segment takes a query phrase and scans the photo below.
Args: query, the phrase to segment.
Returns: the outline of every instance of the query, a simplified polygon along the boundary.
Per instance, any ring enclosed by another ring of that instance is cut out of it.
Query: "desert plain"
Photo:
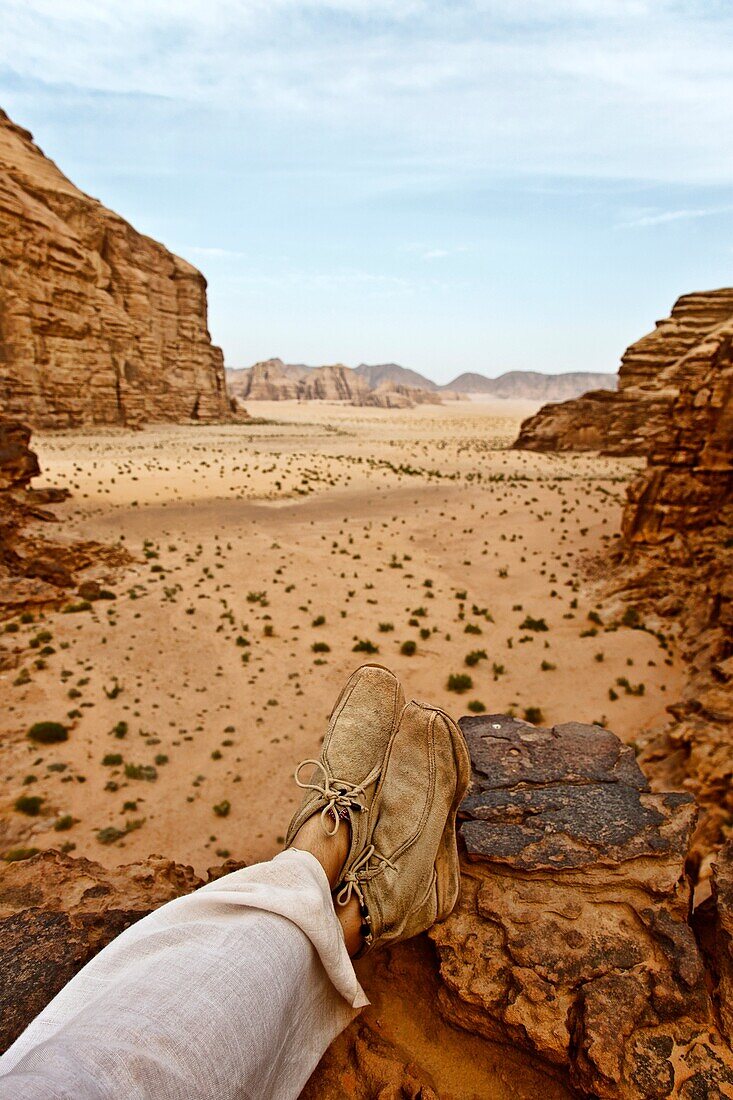
[[[277,852],[300,794],[292,778],[297,762],[317,755],[331,706],[350,671],[366,660],[387,664],[402,677],[407,695],[439,705],[451,714],[511,712],[536,723],[600,722],[630,743],[662,720],[684,681],[673,638],[638,628],[615,600],[606,551],[617,537],[626,484],[642,465],[641,459],[529,453],[509,449],[521,422],[536,406],[495,399],[391,411],[317,402],[257,402],[253,422],[218,426],[181,425],[34,434],[45,484],[68,488],[73,496],[54,510],[63,521],[63,536],[120,544],[130,556],[129,566],[92,572],[109,598],[90,601],[75,597],[57,611],[22,616],[5,625],[4,644],[16,652],[16,665],[1,672],[4,812],[0,816],[2,851],[61,847],[111,866],[158,852],[202,871],[228,857],[253,863]],[[69,740],[39,747],[25,736],[34,722],[66,724]]]

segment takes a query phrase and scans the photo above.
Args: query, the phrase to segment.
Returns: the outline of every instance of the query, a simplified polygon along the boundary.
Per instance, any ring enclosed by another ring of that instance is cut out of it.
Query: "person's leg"
[[[161,908],[123,933],[83,969],[39,1015],[0,1060],[0,1100],[110,1100],[144,1098],[172,1100],[296,1097],[329,1044],[367,1001],[353,971],[330,893],[338,878],[349,842],[345,824],[332,839],[307,823],[297,835],[298,849],[285,852],[269,863],[248,867]],[[355,923],[358,947],[358,910]]]

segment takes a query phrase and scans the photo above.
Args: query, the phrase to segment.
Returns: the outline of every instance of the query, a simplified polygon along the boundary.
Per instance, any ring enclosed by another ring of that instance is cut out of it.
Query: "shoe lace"
[[[320,815],[322,827],[327,836],[335,836],[340,824],[340,811],[349,809],[364,812],[366,807],[363,801],[365,794],[365,788],[375,781],[379,773],[377,768],[358,785],[345,780],[336,779],[322,761],[314,759],[304,759],[297,767],[294,774],[295,782],[300,788],[315,791],[324,799],[325,803]],[[322,777],[322,782],[315,781],[315,774],[311,776],[311,782],[300,781],[300,771],[307,765],[311,765],[320,770]],[[333,829],[328,826],[329,821],[333,822]]]
[[[362,909],[362,916],[366,911],[366,903],[362,887],[362,883],[371,879],[382,873],[387,866],[396,871],[396,866],[390,859],[378,852],[373,844],[365,848],[361,855],[343,876],[342,884],[336,895],[336,901],[341,906],[347,905],[354,891],[357,895]],[[368,866],[373,859],[376,865]]]

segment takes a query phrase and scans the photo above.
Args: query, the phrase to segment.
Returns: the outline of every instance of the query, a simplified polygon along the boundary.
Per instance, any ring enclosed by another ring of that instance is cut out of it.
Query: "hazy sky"
[[[733,284],[733,3],[726,0],[93,0],[0,0],[0,102],[77,184],[199,266],[209,280],[210,328],[231,366],[277,355],[293,362],[400,362],[444,382],[463,370],[615,370],[621,350],[665,315],[679,293]]]

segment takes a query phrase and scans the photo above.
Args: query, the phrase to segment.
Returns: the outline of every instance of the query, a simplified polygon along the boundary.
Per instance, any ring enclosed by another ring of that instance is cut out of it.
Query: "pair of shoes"
[[[412,937],[451,913],[459,893],[459,867],[455,831],[456,813],[470,780],[470,759],[463,735],[449,716],[437,708],[412,701],[406,704],[402,687],[392,672],[381,666],[368,663],[351,675],[333,710],[319,760],[304,760],[295,771],[296,782],[307,792],[291,823],[285,842],[289,848],[304,821],[319,812],[324,832],[333,836],[344,819],[351,827],[350,848],[335,896],[337,904],[346,905],[354,892],[358,898],[362,919],[363,955],[374,947]],[[305,782],[300,775],[308,764],[313,770]]]

